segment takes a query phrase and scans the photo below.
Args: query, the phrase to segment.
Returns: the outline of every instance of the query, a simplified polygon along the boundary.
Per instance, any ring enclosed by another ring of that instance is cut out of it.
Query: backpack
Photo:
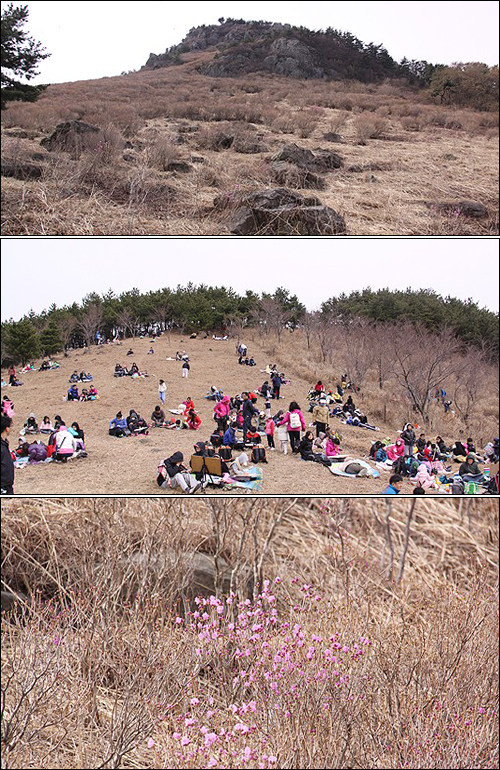
[[[222,437],[220,433],[216,432],[214,432],[210,437],[210,443],[215,447],[220,447],[222,444]]]
[[[253,463],[257,463],[261,462],[267,464],[266,454],[266,450],[263,446],[259,445],[260,446],[256,446],[252,449],[251,458]]]
[[[291,412],[289,417],[289,421],[290,429],[295,430],[300,429],[301,427],[301,422],[299,414],[295,412]]]
[[[232,458],[232,450],[230,446],[223,446],[225,445],[219,447],[219,455],[221,459],[225,461],[233,459]]]

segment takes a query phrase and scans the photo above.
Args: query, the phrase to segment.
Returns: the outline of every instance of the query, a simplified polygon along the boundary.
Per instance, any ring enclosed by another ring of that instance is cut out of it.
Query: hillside
[[[498,233],[498,119],[495,114],[447,104],[396,78],[368,84],[357,80],[293,79],[281,74],[247,74],[226,78],[203,74],[206,69],[221,63],[216,51],[208,48],[179,54],[180,64],[111,78],[50,86],[35,104],[14,103],[2,113],[2,234],[7,235],[430,235],[490,235]]]
[[[166,333],[154,343],[155,355],[148,355],[151,341],[147,338],[90,347],[88,354],[81,350],[71,351],[67,358],[60,357],[61,369],[43,372],[33,371],[21,375],[23,387],[3,389],[14,401],[16,413],[11,443],[15,446],[17,433],[32,410],[38,419],[59,414],[69,424],[76,420],[85,432],[88,457],[63,464],[55,463],[30,465],[16,472],[15,494],[171,494],[170,490],[161,493],[155,482],[157,465],[178,449],[189,459],[195,442],[208,439],[215,424],[212,418],[214,402],[203,398],[214,384],[230,395],[258,388],[267,377],[259,370],[274,361],[292,382],[282,388],[282,398],[272,414],[296,400],[303,409],[308,423],[313,417],[307,411],[307,394],[318,378],[334,389],[341,366],[345,366],[340,339],[331,338],[335,361],[320,362],[316,343],[309,351],[304,335],[299,332],[283,337],[279,345],[274,335],[262,338],[253,330],[245,330],[245,340],[257,363],[256,367],[238,366],[234,340],[220,341]],[[349,478],[334,476],[320,464],[303,462],[298,455],[267,452],[268,464],[262,466],[264,478],[261,494],[378,494],[388,483],[390,471],[382,471],[379,479]],[[395,439],[404,422],[415,416],[410,404],[389,379],[380,391],[377,372],[374,368],[365,378],[361,393],[354,395],[355,402],[381,430],[377,433],[346,425],[332,418],[332,426],[342,434],[341,450],[352,456],[366,459],[373,440],[386,437]],[[120,409],[126,415],[133,408],[148,420],[158,400],[158,378],[163,378],[167,385],[166,408],[175,408],[190,395],[202,420],[200,431],[152,429],[148,436],[116,439],[108,435],[109,422]],[[470,429],[479,448],[498,434],[498,396],[495,370],[481,374],[478,368],[472,371],[476,384],[473,421]],[[63,402],[71,372],[91,371],[101,400],[91,402]],[[429,438],[441,433],[447,444],[467,434],[459,415],[446,414],[437,406],[432,406]],[[134,361],[150,375],[145,379],[115,378],[112,373],[117,362],[127,365]],[[165,360],[184,348],[190,354],[191,366],[188,380],[182,380],[180,362]],[[407,480],[403,492],[411,495],[414,485]],[[134,357],[125,357],[129,346],[134,350]],[[263,410],[263,398],[256,404]],[[374,347],[369,349],[372,363]]]

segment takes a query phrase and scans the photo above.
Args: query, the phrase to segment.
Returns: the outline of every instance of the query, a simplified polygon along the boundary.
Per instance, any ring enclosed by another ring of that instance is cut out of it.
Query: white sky
[[[192,283],[231,287],[240,295],[247,290],[272,293],[280,285],[297,295],[309,310],[318,309],[321,303],[333,296],[365,288],[380,289],[432,288],[440,294],[465,300],[470,297],[481,306],[498,312],[499,278],[498,239],[455,238],[451,239],[319,238],[224,238],[108,239],[95,237],[82,239],[46,238],[42,239],[2,238],[1,278],[2,320],[13,318],[17,320],[30,311],[41,312],[55,302],[58,307],[80,301],[92,290],[102,295],[111,287],[117,295],[136,287],[142,292]]]
[[[480,61],[492,65],[499,64],[498,46],[499,4],[495,1],[391,2],[208,2],[50,2],[28,0],[29,16],[26,28],[52,55],[39,65],[40,74],[32,83],[56,83],[118,75],[125,71],[139,69],[147,60],[150,52],[161,54],[168,47],[180,43],[191,27],[216,23],[219,17],[289,23],[315,30],[332,27],[351,32],[365,43],[383,44],[397,62],[404,57],[445,64],[456,62]],[[1,2],[2,10],[8,3]]]

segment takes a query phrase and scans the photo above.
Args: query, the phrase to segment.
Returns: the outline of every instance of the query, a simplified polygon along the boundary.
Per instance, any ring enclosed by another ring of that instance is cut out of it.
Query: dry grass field
[[[61,369],[21,374],[24,386],[2,390],[14,401],[16,414],[11,444],[16,445],[17,433],[32,410],[40,423],[45,414],[52,419],[59,413],[68,424],[77,421],[85,432],[88,458],[74,460],[65,465],[54,463],[35,464],[16,471],[15,494],[153,494],[161,492],[155,482],[157,464],[179,449],[189,459],[195,441],[208,439],[215,424],[212,419],[214,402],[204,398],[212,384],[231,395],[258,388],[267,377],[259,371],[269,363],[276,362],[292,382],[282,387],[282,398],[276,408],[287,408],[291,400],[297,400],[308,419],[306,394],[319,377],[333,389],[341,372],[314,360],[314,349],[308,352],[297,331],[292,344],[284,337],[280,346],[271,336],[262,338],[253,330],[247,330],[246,341],[257,363],[255,368],[237,365],[235,340],[219,341],[165,334],[154,343],[155,355],[147,355],[151,344],[148,338],[90,347],[88,354],[79,349],[60,359]],[[264,481],[262,494],[377,494],[388,483],[389,473],[384,471],[379,479],[351,479],[333,476],[325,467],[290,454],[284,456],[278,451],[268,453],[268,465],[263,465]],[[367,457],[372,440],[387,436],[394,440],[396,432],[411,415],[392,385],[387,385],[382,402],[376,385],[367,378],[367,385],[354,399],[380,428],[380,434],[331,421],[342,434],[342,452],[359,457]],[[117,439],[108,435],[109,422],[120,409],[125,416],[133,407],[149,421],[152,410],[159,403],[158,386],[160,377],[167,383],[166,408],[175,408],[190,395],[202,420],[200,431],[152,429],[148,436]],[[493,384],[480,394],[478,405],[479,420],[474,437],[480,447],[498,433],[498,395]],[[94,402],[63,402],[70,375],[75,370],[90,371],[101,399]],[[446,415],[441,411],[433,413],[433,438],[438,432],[448,441],[453,441],[463,427],[456,416]],[[150,376],[138,379],[112,377],[116,362],[129,366],[134,361]],[[181,378],[181,363],[165,359],[185,349],[191,358],[191,368],[188,381]],[[412,494],[413,485],[406,481],[405,493]],[[126,357],[129,344],[135,356]]]
[[[22,592],[15,612],[2,612],[2,767],[9,768],[439,768],[494,770],[498,765],[498,508],[496,500],[418,499],[409,500],[241,499],[54,499],[7,500],[2,507],[2,606],[10,591]]]
[[[285,144],[293,142],[312,151],[321,148],[337,152],[344,161],[341,169],[323,174],[323,189],[297,191],[315,195],[345,218],[348,235],[490,235],[498,233],[498,116],[426,103],[419,94],[395,83],[372,86],[351,82],[291,81],[281,77],[213,78],[199,74],[193,67],[214,53],[186,54],[182,65],[157,71],[142,71],[118,77],[51,86],[35,104],[13,104],[2,115],[2,164],[18,170],[2,180],[2,234],[10,235],[230,235],[226,215],[213,208],[214,197],[279,186],[268,160]],[[60,122],[77,119],[99,127],[102,132],[80,142],[72,152],[48,151],[39,144]],[[489,214],[476,220],[438,210],[435,205],[469,200],[485,205]],[[231,146],[223,150],[220,138],[229,134]],[[334,142],[324,138],[329,132],[339,135]]]

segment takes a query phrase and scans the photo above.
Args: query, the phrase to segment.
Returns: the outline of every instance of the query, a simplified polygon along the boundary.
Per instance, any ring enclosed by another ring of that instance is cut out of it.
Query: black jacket
[[[177,463],[182,463],[184,458],[182,452],[178,451],[180,452],[175,452],[172,456],[164,460],[164,465],[168,474],[170,478],[172,478],[183,469],[181,465],[180,467]]]
[[[2,489],[4,489],[12,491],[14,480],[14,465],[7,440],[2,438],[1,441],[1,471],[0,476]]]
[[[248,422],[252,416],[259,414],[259,409],[254,405],[250,399],[246,399],[243,405],[243,416],[244,420]]]

